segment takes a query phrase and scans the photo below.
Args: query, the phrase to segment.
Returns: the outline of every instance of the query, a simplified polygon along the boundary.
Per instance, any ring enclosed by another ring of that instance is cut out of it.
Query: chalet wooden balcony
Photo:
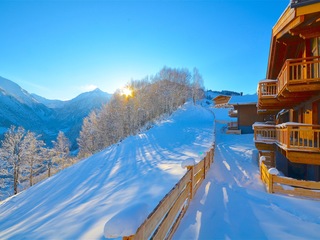
[[[228,129],[238,129],[238,122],[228,122]]]
[[[275,144],[282,149],[285,155],[290,161],[298,163],[315,164],[320,165],[320,125],[315,125],[296,123],[287,123],[275,125],[271,125],[262,123],[256,123],[253,125],[254,131],[254,140],[258,149],[267,150],[262,148],[265,145]]]
[[[258,110],[278,111],[282,109],[286,109],[291,108],[313,96],[318,91],[320,91],[320,56],[312,57],[286,60],[278,76],[277,80],[264,80],[259,82],[258,89]]]
[[[317,57],[312,57],[296,59],[288,59],[283,66],[278,77],[278,85],[277,83],[278,88],[277,92],[278,96],[280,95],[287,96],[291,96],[289,95],[295,96],[294,93],[300,93],[314,91],[320,91],[320,56],[315,56]]]
[[[292,150],[300,150],[305,151],[320,152],[320,125],[314,125],[294,123],[287,123],[281,124],[276,126],[277,136],[277,142],[281,147]]]
[[[253,125],[254,129],[254,142],[276,143],[280,146],[286,149],[295,150],[311,151],[320,152],[320,125],[315,125],[296,123],[287,123],[275,125],[266,124],[262,123],[256,123]]]

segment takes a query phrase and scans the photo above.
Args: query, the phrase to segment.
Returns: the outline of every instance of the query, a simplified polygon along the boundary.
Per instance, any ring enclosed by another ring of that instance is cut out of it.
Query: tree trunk
[[[14,195],[18,193],[18,175],[19,177],[18,172],[19,170],[17,166],[15,164],[14,169]]]
[[[30,188],[33,184],[33,169],[31,165],[31,167],[29,179]]]

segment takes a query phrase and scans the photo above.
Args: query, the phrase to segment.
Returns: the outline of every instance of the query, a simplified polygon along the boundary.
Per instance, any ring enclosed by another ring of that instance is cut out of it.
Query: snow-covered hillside
[[[204,152],[211,148],[213,137],[213,114],[204,108],[187,103],[170,117],[160,122],[148,131],[127,138],[120,143],[112,146],[89,158],[81,161],[77,164],[38,184],[0,204],[0,239],[58,239],[102,239],[104,223],[120,211],[137,203],[145,203],[149,205],[149,213],[187,171],[181,167],[181,162],[190,157],[201,160]]]
[[[267,193],[260,179],[258,166],[252,134],[244,135],[226,135],[224,131],[228,120],[228,109],[207,109],[187,103],[170,117],[160,122],[148,131],[129,137],[120,143],[112,146],[97,154],[71,167],[0,204],[0,239],[103,239],[104,224],[113,217],[123,210],[134,206],[147,204],[149,213],[183,175],[186,171],[179,165],[186,159],[191,157],[200,160],[204,152],[210,148],[213,138],[213,124],[215,115],[216,143],[214,163],[194,198],[173,239],[318,239],[320,228],[320,206],[319,201]]]

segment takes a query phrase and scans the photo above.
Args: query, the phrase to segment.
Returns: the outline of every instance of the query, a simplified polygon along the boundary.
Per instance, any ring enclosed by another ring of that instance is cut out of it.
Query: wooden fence
[[[274,175],[268,172],[268,168],[263,160],[260,165],[261,179],[266,185],[267,189],[269,193],[278,193],[299,196],[308,197],[313,198],[320,199],[320,182],[310,181],[298,180],[291,178]]]
[[[157,206],[137,230],[135,234],[130,236],[124,236],[123,239],[140,239],[138,240],[147,239],[170,239],[174,233],[187,209],[191,200],[204,179],[213,162],[214,148],[211,148],[206,154],[206,155],[200,162],[193,166],[188,166],[188,171],[164,198],[160,202]]]

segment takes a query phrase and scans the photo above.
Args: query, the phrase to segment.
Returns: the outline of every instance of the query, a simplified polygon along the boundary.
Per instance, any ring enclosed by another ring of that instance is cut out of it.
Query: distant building
[[[229,112],[229,116],[236,119],[228,124],[228,128],[227,133],[244,134],[253,133],[252,125],[256,122],[260,122],[266,120],[266,116],[258,115],[257,112],[257,100],[258,98],[256,93],[252,95],[236,96],[232,96],[228,103],[230,105],[233,107]]]
[[[232,96],[223,95],[219,95],[213,99],[214,102],[214,106],[217,107],[223,107],[227,106],[229,101],[231,97]]]

